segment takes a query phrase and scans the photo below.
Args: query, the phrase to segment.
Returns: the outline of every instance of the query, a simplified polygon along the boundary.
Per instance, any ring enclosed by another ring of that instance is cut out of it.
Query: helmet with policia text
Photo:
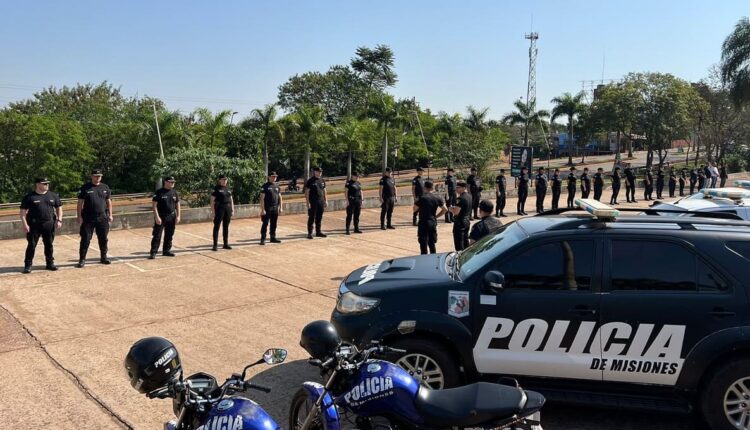
[[[124,366],[132,387],[141,393],[147,393],[167,385],[170,381],[179,377],[181,373],[181,362],[176,348],[169,340],[159,337],[148,337],[135,342],[130,349],[124,360]]]
[[[323,361],[333,356],[341,344],[342,341],[334,326],[329,321],[319,320],[307,324],[303,329],[301,335],[300,346],[304,348],[310,355],[313,359],[318,359]]]

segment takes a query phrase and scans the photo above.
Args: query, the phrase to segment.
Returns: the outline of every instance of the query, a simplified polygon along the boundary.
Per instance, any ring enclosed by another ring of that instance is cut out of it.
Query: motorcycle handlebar
[[[271,393],[271,388],[266,387],[252,383],[248,381],[247,380],[244,384],[245,389],[253,389],[267,393]]]

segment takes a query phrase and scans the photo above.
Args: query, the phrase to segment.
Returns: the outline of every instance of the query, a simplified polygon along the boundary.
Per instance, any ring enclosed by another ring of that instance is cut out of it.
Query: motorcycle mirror
[[[276,364],[284,362],[287,356],[287,350],[278,348],[271,348],[266,351],[263,355],[263,361],[267,364]]]
[[[497,293],[503,291],[505,281],[504,276],[501,272],[492,270],[487,272],[484,276],[484,284],[490,292]]]

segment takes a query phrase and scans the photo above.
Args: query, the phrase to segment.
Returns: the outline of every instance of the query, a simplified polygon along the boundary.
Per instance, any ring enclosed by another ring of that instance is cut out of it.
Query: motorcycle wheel
[[[306,390],[300,388],[293,397],[291,403],[289,415],[289,430],[297,430],[301,429],[307,417],[314,406],[314,400],[310,398]],[[319,414],[313,421],[309,429],[310,430],[324,430]]]

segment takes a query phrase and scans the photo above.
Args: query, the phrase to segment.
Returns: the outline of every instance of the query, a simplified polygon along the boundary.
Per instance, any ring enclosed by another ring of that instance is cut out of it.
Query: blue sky
[[[348,64],[357,46],[389,45],[394,50],[399,81],[393,92],[400,97],[416,97],[423,107],[436,111],[463,112],[466,106],[490,107],[490,117],[497,118],[511,110],[513,101],[526,94],[528,41],[523,38],[532,25],[538,33],[537,95],[540,107],[549,108],[549,99],[564,92],[580,92],[582,80],[597,80],[603,78],[619,78],[631,71],[668,72],[692,82],[708,76],[708,68],[719,61],[721,44],[740,17],[750,15],[749,0],[693,1],[633,0],[565,1],[447,1],[439,0],[319,1],[178,1],[108,0],[72,1],[0,1],[0,105],[30,96],[44,86],[109,81],[128,95],[147,94],[165,99],[169,108],[186,112],[203,105],[213,110],[230,109],[240,112],[239,116],[276,99],[277,89],[292,74],[313,70],[325,71],[332,64]]]

